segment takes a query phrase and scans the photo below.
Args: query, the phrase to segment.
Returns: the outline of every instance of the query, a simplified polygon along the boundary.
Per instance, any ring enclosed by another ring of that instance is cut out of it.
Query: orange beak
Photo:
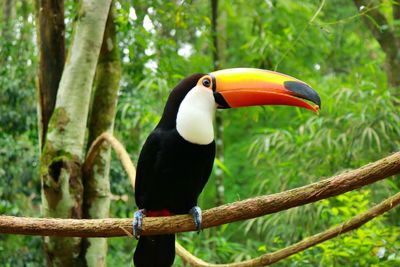
[[[285,105],[301,107],[311,110],[317,113],[321,105],[321,101],[319,95],[307,84],[290,76],[275,72],[260,69],[244,68],[236,68],[232,69],[227,69],[213,72],[209,74],[212,80],[212,87],[214,92],[214,96],[219,108],[233,108],[246,106],[265,105]],[[312,101],[316,105],[312,105],[302,99]]]

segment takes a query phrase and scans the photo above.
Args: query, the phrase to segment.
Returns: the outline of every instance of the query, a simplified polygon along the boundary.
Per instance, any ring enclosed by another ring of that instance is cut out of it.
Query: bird
[[[233,68],[220,70],[208,73],[197,73],[183,79],[171,92],[166,102],[164,110],[159,122],[146,140],[139,155],[135,188],[135,201],[139,210],[134,213],[133,224],[133,231],[138,240],[133,259],[135,266],[141,267],[172,266],[175,256],[175,235],[171,234],[148,236],[141,235],[143,217],[169,216],[179,214],[191,214],[197,230],[200,231],[202,224],[201,208],[197,205],[198,198],[207,182],[212,171],[215,154],[215,146],[213,120],[217,109],[225,109],[259,105],[286,105],[300,107],[311,110],[317,113],[321,105],[321,99],[317,92],[304,82],[287,75],[272,71],[253,68]]]

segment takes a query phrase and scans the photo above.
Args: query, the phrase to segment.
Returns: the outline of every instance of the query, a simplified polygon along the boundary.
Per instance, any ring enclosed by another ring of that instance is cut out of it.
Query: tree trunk
[[[387,74],[389,85],[390,87],[399,89],[400,86],[400,38],[398,34],[400,27],[398,23],[390,24],[384,15],[380,12],[378,8],[371,8],[375,1],[361,0],[353,0],[360,13],[364,13],[363,19],[367,27],[379,44],[386,55],[385,64],[385,69]],[[396,0],[392,2],[393,14],[393,18],[396,20],[400,20],[400,0]],[[395,95],[400,95],[399,90],[394,91]]]
[[[213,65],[214,71],[220,69],[220,57],[218,29],[218,0],[211,0],[212,16],[212,27],[213,57]],[[216,157],[219,161],[220,165],[224,163],[224,146],[223,135],[224,131],[223,118],[222,114],[220,112],[216,112]],[[215,173],[216,195],[216,205],[218,206],[224,204],[224,173],[222,168],[217,164]]]
[[[110,6],[111,0],[83,0],[80,7],[79,16],[76,23],[75,32],[68,57],[65,64],[58,91],[54,111],[50,119],[41,159],[40,173],[42,181],[42,201],[44,217],[69,218],[82,218],[82,206],[83,190],[81,174],[81,167],[83,160],[85,134],[92,86],[106,22]],[[81,246],[81,238],[65,238],[45,237],[45,247],[47,255],[48,266],[74,266],[79,265],[79,257]]]
[[[2,16],[3,26],[1,30],[1,35],[5,40],[10,41],[12,38],[14,33],[13,32],[13,21],[16,15],[15,4],[13,0],[4,0],[3,5]]]
[[[37,85],[37,93],[39,101],[39,113],[39,139],[40,149],[42,149],[46,135],[49,121],[54,109],[59,84],[63,70],[65,59],[65,35],[64,12],[64,1],[36,0],[36,13],[37,39],[39,54],[39,63]]]
[[[113,11],[110,11],[107,21],[95,77],[94,92],[93,102],[89,122],[88,150],[93,141],[103,132],[108,132],[112,134],[113,130],[121,71],[120,59],[114,21]],[[84,218],[109,218],[110,196],[110,184],[109,177],[111,149],[108,143],[102,146],[92,166],[91,170],[84,174],[84,195],[83,210]],[[107,250],[107,242],[105,238],[88,238],[83,240],[83,244],[81,254],[87,266],[105,266]]]

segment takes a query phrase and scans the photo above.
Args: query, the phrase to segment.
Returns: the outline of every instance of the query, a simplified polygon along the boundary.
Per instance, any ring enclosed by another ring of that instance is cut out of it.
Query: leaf
[[[215,162],[219,168],[223,170],[228,176],[232,176],[232,174],[224,163],[223,163],[217,158],[215,158]]]

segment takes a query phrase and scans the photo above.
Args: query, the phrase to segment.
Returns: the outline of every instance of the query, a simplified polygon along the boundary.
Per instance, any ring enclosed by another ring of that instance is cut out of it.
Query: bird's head
[[[301,107],[311,110],[317,113],[321,105],[321,101],[319,95],[307,84],[293,77],[276,72],[265,70],[249,68],[234,68],[212,72],[208,74],[195,74],[181,81],[171,93],[166,105],[163,116],[159,124],[159,127],[169,128],[176,127],[181,136],[192,143],[203,144],[209,143],[214,139],[214,134],[212,124],[212,119],[216,108],[232,108],[261,105],[285,105]],[[315,105],[309,104],[307,101],[314,103]]]

